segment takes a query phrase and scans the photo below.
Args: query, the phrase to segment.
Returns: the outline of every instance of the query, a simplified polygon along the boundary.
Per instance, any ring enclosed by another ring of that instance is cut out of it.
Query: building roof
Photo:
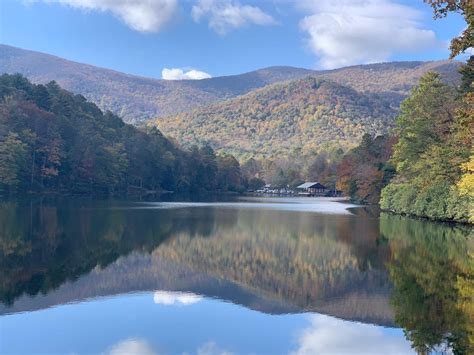
[[[296,187],[299,189],[301,189],[316,188],[325,189],[326,187],[318,182],[306,182]]]

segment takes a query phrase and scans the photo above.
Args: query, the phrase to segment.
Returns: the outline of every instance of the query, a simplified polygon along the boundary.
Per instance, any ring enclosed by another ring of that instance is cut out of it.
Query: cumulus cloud
[[[387,61],[393,53],[418,52],[443,47],[443,42],[436,39],[435,32],[423,28],[421,21],[422,14],[417,10],[409,6],[396,3],[392,0],[308,0],[299,4],[310,14],[300,21],[300,29],[308,34],[308,45],[312,52],[319,57],[319,65],[324,68],[332,68],[356,64],[361,64]]]
[[[118,343],[111,347],[105,354],[112,355],[158,355],[145,340],[140,339],[136,339],[128,339]]]
[[[393,334],[393,330],[377,326],[340,320],[336,318],[318,314],[310,317],[310,326],[303,331],[298,338],[299,347],[292,355],[322,354],[415,354],[409,343],[404,337],[401,331],[397,334]]]
[[[51,3],[57,3],[84,10],[109,12],[122,20],[128,26],[136,31],[145,32],[158,32],[171,18],[177,7],[177,0],[34,0],[31,2],[40,1]]]
[[[198,0],[197,4],[192,7],[192,16],[195,22],[199,22],[203,19],[208,19],[209,23],[209,27],[221,35],[225,35],[229,30],[239,28],[250,24],[263,25],[273,25],[277,23],[273,17],[260,9],[259,7],[247,5],[242,5],[237,2],[234,2],[230,0]]]
[[[202,297],[191,293],[178,292],[164,291],[155,291],[153,299],[155,304],[174,305],[189,305],[194,304],[202,300]]]
[[[164,68],[162,71],[162,78],[165,80],[199,80],[213,77],[211,75],[205,72],[192,69],[186,71],[182,69],[178,68]]]

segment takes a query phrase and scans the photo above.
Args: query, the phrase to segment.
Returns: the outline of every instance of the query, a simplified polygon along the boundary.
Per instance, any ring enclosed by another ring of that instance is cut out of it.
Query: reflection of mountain
[[[291,303],[291,300],[277,300],[266,294],[262,294],[257,290],[220,278],[207,275],[183,266],[155,256],[134,253],[121,259],[103,269],[95,269],[88,274],[73,282],[68,282],[45,295],[23,296],[18,299],[12,307],[0,306],[0,314],[21,312],[41,309],[62,304],[81,301],[99,297],[116,295],[125,293],[157,290],[190,292],[208,297],[220,299],[243,305],[248,308],[271,314],[278,314],[302,312],[303,309]],[[386,325],[392,324],[392,313],[388,304],[388,293],[374,293],[362,290],[319,302],[312,307],[311,311],[332,315],[340,318]]]
[[[346,297],[360,298],[364,290],[370,290],[370,296],[388,296],[389,286],[383,269],[373,267],[371,263],[357,256],[365,254],[360,249],[368,250],[375,247],[378,226],[376,222],[371,225],[376,231],[370,231],[370,221],[340,216],[318,218],[311,214],[262,211],[258,213],[242,209],[238,215],[237,223],[233,227],[222,230],[218,227],[211,238],[196,237],[192,238],[182,233],[168,240],[153,252],[154,255],[165,258],[207,274],[233,281],[269,298],[289,302],[300,310],[314,311],[321,305],[338,300],[342,306]],[[345,227],[360,239],[353,243],[346,243]],[[385,248],[372,249],[372,254],[381,254],[385,252]]]
[[[0,312],[5,313],[37,309],[90,298],[139,291],[186,291],[227,300],[261,311],[274,314],[313,311],[330,314],[342,318],[382,324],[391,324],[392,314],[388,304],[389,284],[383,268],[383,261],[388,255],[386,247],[377,245],[378,228],[377,220],[361,219],[350,216],[325,216],[308,213],[262,210],[200,208],[167,210],[141,210],[107,209],[87,205],[79,209],[69,206],[37,206],[32,209],[5,205],[0,214],[3,223],[0,250],[3,254],[0,264],[2,276],[1,296],[4,302],[15,301],[12,307],[1,307]]]

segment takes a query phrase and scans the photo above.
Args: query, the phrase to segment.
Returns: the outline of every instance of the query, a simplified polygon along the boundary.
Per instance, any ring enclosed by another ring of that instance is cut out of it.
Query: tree
[[[217,185],[220,190],[227,191],[239,191],[241,187],[240,167],[238,161],[231,155],[221,155],[217,157]]]
[[[400,116],[397,120],[397,133],[399,140],[395,146],[391,160],[396,168],[396,176],[381,193],[381,208],[392,211],[443,220],[470,221],[469,212],[470,196],[460,193],[456,185],[460,178],[462,164],[468,160],[471,153],[474,117],[471,106],[466,100],[473,94],[468,94],[461,100],[454,89],[442,83],[437,74],[429,73],[420,79],[420,84],[413,90],[412,95],[402,103]]]
[[[461,75],[461,84],[460,89],[461,93],[472,93],[474,90],[473,81],[474,83],[474,56],[471,56],[468,60],[466,64],[461,67],[459,71]]]
[[[471,0],[424,0],[425,2],[432,6],[435,18],[443,18],[447,16],[449,12],[456,12],[461,14],[464,18],[467,26],[463,32],[458,36],[452,39],[450,47],[451,53],[450,57],[453,58],[459,54],[464,52],[468,49],[474,47],[474,2]]]
[[[411,96],[401,103],[401,113],[397,119],[396,135],[400,138],[394,148],[392,159],[400,179],[421,178],[429,180],[437,175],[432,168],[434,164],[442,164],[443,162],[438,155],[447,141],[447,135],[453,122],[456,104],[456,94],[455,90],[442,82],[438,73],[429,72],[422,77],[418,86],[413,89]]]
[[[389,183],[394,174],[394,170],[392,164],[388,161],[392,151],[392,147],[396,140],[394,137],[384,136],[380,136],[373,138],[367,133],[362,138],[360,145],[347,153],[337,167],[337,188],[342,191],[354,201],[375,204],[379,202],[381,190]]]
[[[20,172],[24,167],[27,151],[27,146],[19,138],[18,134],[11,132],[10,131],[6,137],[0,137],[0,188],[7,189],[7,190],[16,189],[20,183]]]

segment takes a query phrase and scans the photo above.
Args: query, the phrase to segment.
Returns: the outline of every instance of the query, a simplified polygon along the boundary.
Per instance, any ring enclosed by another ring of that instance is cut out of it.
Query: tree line
[[[6,195],[27,192],[54,192],[114,194],[135,191],[173,191],[186,193],[204,191],[241,191],[245,185],[240,173],[240,165],[232,155],[218,155],[208,146],[194,146],[187,150],[182,149],[175,143],[164,137],[159,130],[153,127],[140,129],[124,123],[119,117],[109,112],[103,113],[95,104],[88,102],[82,95],[75,95],[63,89],[53,81],[46,85],[35,85],[19,74],[0,76],[0,193]]]

